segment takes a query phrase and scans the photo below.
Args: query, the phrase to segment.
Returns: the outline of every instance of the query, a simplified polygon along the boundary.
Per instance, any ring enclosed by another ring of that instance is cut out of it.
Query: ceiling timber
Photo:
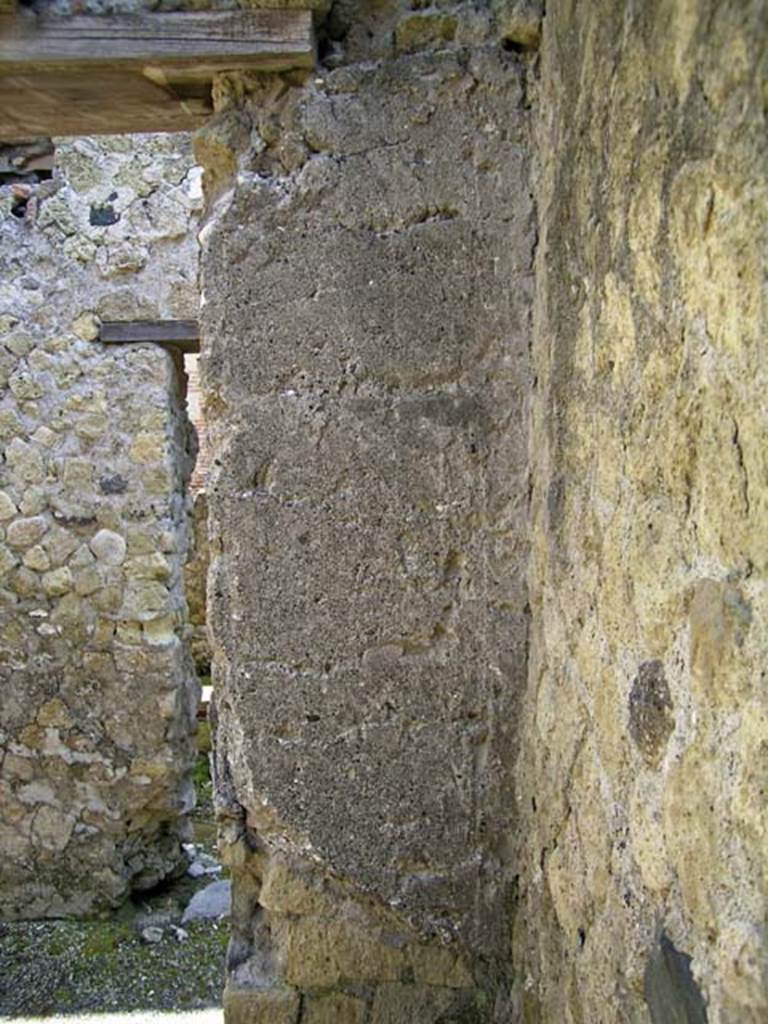
[[[45,18],[28,14],[0,16],[0,140],[33,135],[63,135],[190,130],[200,125],[211,112],[210,85],[215,74],[228,71],[276,71],[313,66],[315,54],[312,15],[308,10],[271,10],[152,13],[120,16],[76,16],[65,18]]]

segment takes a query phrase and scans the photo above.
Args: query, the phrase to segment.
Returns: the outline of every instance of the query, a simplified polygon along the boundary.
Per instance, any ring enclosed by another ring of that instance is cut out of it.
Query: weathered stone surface
[[[766,29],[763,3],[650,2],[639,5],[548,3],[543,29],[539,83],[534,94],[539,222],[532,437],[533,529],[531,662],[518,773],[520,904],[515,922],[518,993],[511,1017],[531,1022],[691,1020],[751,1024],[768,1019],[765,806],[768,694],[764,685],[768,490],[765,485],[766,385],[765,253],[768,249],[768,148],[765,119]],[[658,943],[662,928],[675,951],[671,962]]]
[[[89,544],[90,549],[96,557],[107,565],[117,566],[123,563],[126,551],[126,541],[121,535],[107,529],[103,529],[98,531]]]
[[[372,1009],[371,1024],[449,1024],[481,1024],[487,1018],[478,1003],[478,997],[473,993],[464,993],[432,987],[425,987],[409,984],[383,985],[377,990]]]
[[[234,161],[243,169],[206,227],[203,382],[208,394],[214,465],[208,491],[212,522],[211,620],[222,793],[266,847],[314,859],[346,882],[350,906],[367,894],[402,913],[398,927],[418,947],[411,920],[436,944],[451,938],[450,952],[416,955],[369,929],[304,911],[298,921],[280,920],[273,889],[251,897],[235,927],[243,942],[238,983],[261,962],[261,946],[246,946],[255,915],[268,922],[279,978],[301,989],[420,980],[447,989],[433,1004],[454,1006],[450,986],[474,985],[472,960],[509,965],[504,910],[514,880],[505,852],[512,818],[510,769],[515,753],[516,696],[524,678],[526,639],[526,413],[533,216],[528,180],[522,62],[485,37],[473,53],[459,48],[463,30],[457,21],[454,39],[411,33],[401,48],[417,51],[382,64],[353,60],[300,86],[264,84],[237,115],[252,122],[251,150]],[[252,871],[234,865],[234,902],[253,885]],[[412,17],[393,3],[393,18]]]
[[[0,519],[4,533],[0,550],[0,580],[5,594],[0,611],[0,779],[9,788],[0,799],[0,917],[87,914],[119,903],[131,888],[151,887],[179,865],[186,830],[197,688],[185,643],[181,569],[187,542],[184,484],[192,463],[181,385],[172,357],[153,346],[108,349],[95,342],[99,317],[116,307],[127,317],[141,316],[150,305],[157,316],[196,316],[196,306],[177,311],[178,285],[195,285],[197,249],[192,232],[200,195],[187,139],[143,137],[132,139],[60,140],[55,178],[32,186],[35,200],[23,221],[13,214],[12,186],[0,184],[0,372],[9,383],[0,396]],[[145,232],[137,209],[158,194],[174,209],[175,225],[158,216]],[[90,209],[108,204],[121,216],[112,226],[91,224]],[[145,263],[129,267],[122,246],[138,237],[145,246]],[[141,438],[140,463],[131,461],[131,447]],[[187,238],[178,238],[178,221],[184,221]]]
[[[189,624],[191,633],[190,644],[194,660],[200,675],[210,675],[211,657],[211,650],[207,626],[207,582],[209,563],[208,520],[208,504],[207,495],[204,490],[199,490],[193,497],[190,552],[184,567],[185,596],[187,601]]]
[[[224,1004],[227,1024],[298,1024],[301,1003],[299,994],[291,990],[272,990],[266,991],[240,990],[229,988],[224,993]]]
[[[312,996],[306,997],[303,1018],[307,1024],[364,1024],[366,1017],[366,1004],[363,1000],[347,995],[338,993],[330,995]]]

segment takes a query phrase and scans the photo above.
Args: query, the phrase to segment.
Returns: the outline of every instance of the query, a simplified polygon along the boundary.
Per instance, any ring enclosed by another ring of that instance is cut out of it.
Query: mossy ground
[[[220,1005],[223,982],[223,966],[228,936],[228,924],[205,921],[184,926],[188,937],[180,942],[168,931],[160,942],[151,945],[142,941],[136,929],[120,919],[103,922],[78,922],[72,921],[26,922],[0,925],[0,1014],[20,1015],[76,1014],[84,1010],[193,1009]]]
[[[65,920],[0,923],[0,1015],[19,1016],[77,1015],[84,1011],[183,1010],[220,1006],[224,977],[224,961],[229,931],[228,922],[200,921],[183,926],[186,937],[179,939],[173,926],[179,926],[182,911],[195,890],[209,884],[212,878],[193,879],[187,876],[152,893],[137,895],[109,919],[86,921]],[[201,755],[195,774],[199,803],[194,815],[195,844],[210,854],[215,854],[215,827],[212,816],[212,800],[206,753]],[[163,938],[154,944],[143,941],[140,932],[148,924],[159,924],[163,930]]]

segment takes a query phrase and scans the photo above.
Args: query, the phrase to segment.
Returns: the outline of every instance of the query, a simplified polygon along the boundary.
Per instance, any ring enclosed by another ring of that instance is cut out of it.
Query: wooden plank
[[[139,132],[169,132],[193,130],[201,126],[212,109],[209,99],[180,97],[175,90],[150,81],[139,74],[97,70],[86,74],[46,73],[28,75],[0,76],[0,139],[12,140],[32,136],[94,135]]]
[[[0,27],[0,74],[7,75],[40,71],[84,70],[99,67],[143,69],[147,66],[167,72],[169,79],[181,77],[210,78],[217,72],[241,69],[273,71],[312,66],[315,54],[311,11],[268,9],[255,10],[151,13],[129,15],[77,16],[55,18],[39,16],[4,18]]]
[[[200,352],[199,323],[195,320],[171,320],[167,321],[103,321],[100,327],[100,341],[106,344],[132,344],[152,342],[172,346],[186,353]]]

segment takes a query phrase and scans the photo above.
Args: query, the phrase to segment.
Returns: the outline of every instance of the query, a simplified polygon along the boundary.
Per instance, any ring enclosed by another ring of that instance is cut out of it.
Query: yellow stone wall
[[[765,676],[768,546],[765,272],[768,190],[764,95],[766,60],[764,3],[662,0],[633,4],[562,1],[547,6],[535,107],[539,227],[532,434],[533,554],[530,574],[533,633],[518,782],[521,905],[515,922],[517,1012],[524,1021],[581,1022],[700,1020],[705,1004],[710,1024],[744,1024],[768,1019],[766,919],[766,792],[768,781],[768,693]]]

